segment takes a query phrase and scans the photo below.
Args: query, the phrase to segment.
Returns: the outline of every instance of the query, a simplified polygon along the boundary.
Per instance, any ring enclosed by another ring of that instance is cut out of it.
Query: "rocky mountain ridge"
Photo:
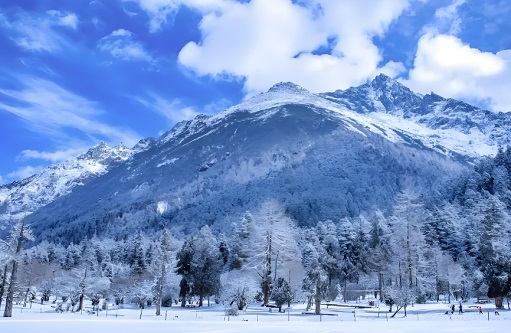
[[[77,157],[61,163],[50,166],[38,173],[28,178],[0,186],[0,225],[8,225],[25,217],[56,199],[72,192],[75,187],[82,186],[91,180],[104,174],[114,167],[124,162],[141,148],[131,149],[121,144],[115,147],[111,147],[102,142]]]

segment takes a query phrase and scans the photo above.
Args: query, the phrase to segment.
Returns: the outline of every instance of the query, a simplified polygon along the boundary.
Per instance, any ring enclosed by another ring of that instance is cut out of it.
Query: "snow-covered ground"
[[[259,332],[297,332],[352,332],[356,333],[381,332],[426,332],[430,333],[453,332],[475,332],[479,333],[507,331],[511,322],[511,310],[501,310],[499,315],[495,315],[493,305],[483,305],[484,314],[479,314],[474,303],[463,304],[464,314],[445,315],[450,307],[445,303],[409,306],[407,318],[401,312],[394,318],[389,317],[386,305],[380,308],[360,309],[332,307],[323,309],[324,316],[304,314],[304,305],[298,304],[285,313],[269,312],[269,309],[253,305],[237,316],[226,317],[223,305],[216,305],[199,309],[174,307],[162,308],[162,316],[155,316],[155,309],[152,307],[142,310],[130,307],[122,309],[110,308],[110,310],[91,313],[89,308],[81,313],[56,313],[50,303],[42,305],[35,303],[30,307],[15,306],[12,318],[0,318],[0,331],[8,333],[25,332],[53,332],[57,331],[79,333],[102,332],[120,332],[124,333],[147,332],[155,333],[164,332],[242,332],[246,333]]]

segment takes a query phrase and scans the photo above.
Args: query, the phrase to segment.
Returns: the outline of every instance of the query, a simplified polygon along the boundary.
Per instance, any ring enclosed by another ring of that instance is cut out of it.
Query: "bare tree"
[[[5,243],[9,248],[13,254],[12,259],[12,267],[10,279],[8,292],[7,293],[5,310],[4,311],[4,317],[12,317],[12,311],[16,282],[18,266],[19,255],[22,249],[22,244],[24,240],[33,240],[33,236],[31,228],[22,222],[19,222],[14,225],[9,238],[9,242]]]
[[[1,266],[3,266],[2,281],[0,285],[0,306],[1,308],[3,297],[3,295],[5,290],[5,286],[7,281],[8,265],[9,261],[7,256],[6,253],[8,253],[9,248],[6,243],[2,242],[0,242],[0,252],[3,254],[2,259],[0,262],[4,263],[5,262],[6,263]]]

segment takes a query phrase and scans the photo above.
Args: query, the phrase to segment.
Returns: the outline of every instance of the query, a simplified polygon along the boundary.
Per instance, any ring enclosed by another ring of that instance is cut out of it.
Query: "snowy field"
[[[92,313],[89,308],[81,313],[56,313],[50,304],[42,305],[35,303],[30,307],[15,306],[12,318],[0,318],[0,333],[33,332],[55,332],[55,331],[79,333],[102,332],[121,333],[149,332],[153,333],[168,332],[242,332],[246,333],[259,332],[319,332],[323,333],[334,332],[352,332],[356,333],[381,332],[425,332],[429,333],[454,332],[475,332],[479,333],[508,331],[511,323],[511,310],[499,310],[500,315],[495,315],[493,305],[483,305],[484,314],[479,314],[476,307],[470,303],[464,304],[464,314],[446,315],[448,304],[428,304],[409,307],[408,316],[404,318],[402,311],[394,318],[388,317],[387,307],[362,309],[332,307],[323,309],[324,315],[319,316],[304,314],[304,305],[294,305],[291,310],[284,313],[269,312],[269,309],[253,305],[237,316],[226,317],[223,305],[217,305],[200,309],[174,307],[162,308],[162,316],[156,316],[154,307],[144,309],[141,316],[141,309],[131,308],[105,310]]]

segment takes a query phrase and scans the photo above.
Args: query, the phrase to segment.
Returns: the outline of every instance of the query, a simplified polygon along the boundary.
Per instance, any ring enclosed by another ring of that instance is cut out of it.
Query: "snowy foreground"
[[[507,331],[511,322],[511,310],[501,310],[498,316],[494,314],[493,305],[483,305],[484,313],[480,315],[475,307],[464,303],[464,313],[460,315],[456,312],[452,315],[446,315],[448,304],[435,304],[417,305],[409,309],[407,318],[401,312],[394,318],[387,318],[387,307],[366,309],[340,308],[331,308],[322,310],[325,315],[317,316],[304,314],[304,305],[296,305],[288,312],[279,314],[254,305],[235,317],[226,317],[223,306],[216,305],[209,308],[195,309],[175,307],[163,308],[162,316],[155,316],[153,307],[143,310],[141,317],[139,309],[134,308],[116,309],[94,313],[87,311],[80,313],[56,313],[50,304],[41,305],[34,303],[31,308],[16,306],[12,318],[0,318],[0,331],[8,333],[25,332],[53,332],[57,331],[79,333],[102,332],[120,332],[124,333],[141,332],[157,333],[162,332],[280,332],[358,332],[362,333],[373,332],[425,332],[429,333],[452,332],[472,332],[483,333],[488,332]]]

